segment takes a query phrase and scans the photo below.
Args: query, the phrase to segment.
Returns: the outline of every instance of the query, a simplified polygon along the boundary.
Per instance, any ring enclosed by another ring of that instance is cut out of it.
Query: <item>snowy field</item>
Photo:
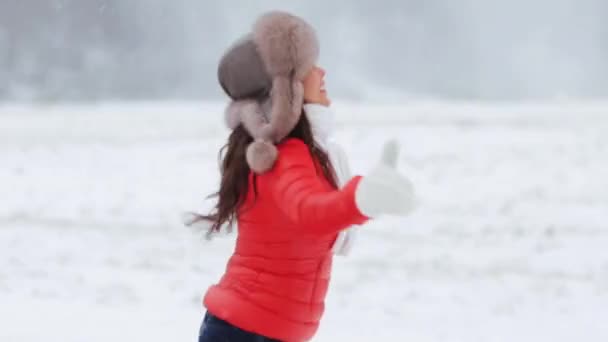
[[[315,341],[411,341],[422,342],[565,341],[608,342],[608,104],[448,104],[420,102],[399,106],[336,104],[341,127],[335,138],[345,146],[355,170],[364,174],[373,164],[385,138],[398,135],[403,147],[399,167],[413,179],[421,200],[417,213],[406,219],[386,218],[368,224],[360,234],[351,256],[335,259],[333,279],[324,320]],[[233,245],[234,234],[207,242],[180,224],[180,212],[209,207],[203,197],[213,191],[218,177],[216,156],[227,134],[221,118],[222,104],[108,104],[96,106],[0,106],[0,342],[195,341],[203,312],[201,299],[207,287],[220,277]]]

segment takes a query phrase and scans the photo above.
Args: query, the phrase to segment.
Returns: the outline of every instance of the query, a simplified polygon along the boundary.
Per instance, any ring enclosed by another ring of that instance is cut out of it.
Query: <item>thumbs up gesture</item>
[[[396,141],[390,140],[385,143],[380,161],[371,171],[368,175],[362,178],[356,190],[355,197],[355,201],[358,208],[364,215],[373,218],[384,214],[404,216],[410,213],[414,207],[414,192],[412,182],[397,170],[397,164],[399,152],[399,146]]]

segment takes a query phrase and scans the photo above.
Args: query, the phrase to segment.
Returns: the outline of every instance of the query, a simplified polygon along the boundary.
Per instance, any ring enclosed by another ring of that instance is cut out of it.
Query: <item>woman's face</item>
[[[310,72],[306,75],[303,81],[304,89],[304,103],[310,103],[319,104],[324,106],[328,106],[331,104],[331,100],[328,97],[324,82],[325,70],[315,65]]]

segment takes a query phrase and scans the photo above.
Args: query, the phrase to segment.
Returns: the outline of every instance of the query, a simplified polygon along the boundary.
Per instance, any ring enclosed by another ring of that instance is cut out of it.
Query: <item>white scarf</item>
[[[348,162],[346,155],[341,147],[330,138],[335,128],[335,114],[331,108],[317,104],[305,104],[303,108],[306,115],[311,125],[313,135],[317,143],[327,152],[331,162],[336,172],[338,186],[341,187],[351,179],[352,177]],[[333,247],[334,253],[340,255],[347,255],[352,247],[356,233],[356,229],[352,227],[340,232]]]
[[[316,104],[305,104],[303,108],[311,125],[313,135],[315,139],[322,147],[326,147],[335,128],[335,112],[328,107]]]

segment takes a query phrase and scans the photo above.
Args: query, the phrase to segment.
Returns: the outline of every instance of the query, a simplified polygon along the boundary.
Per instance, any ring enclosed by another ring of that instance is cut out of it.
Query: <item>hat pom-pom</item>
[[[250,169],[256,173],[261,174],[266,172],[272,168],[276,160],[278,155],[278,151],[276,147],[271,143],[264,141],[259,140],[252,143],[247,147],[246,155],[246,159]]]

